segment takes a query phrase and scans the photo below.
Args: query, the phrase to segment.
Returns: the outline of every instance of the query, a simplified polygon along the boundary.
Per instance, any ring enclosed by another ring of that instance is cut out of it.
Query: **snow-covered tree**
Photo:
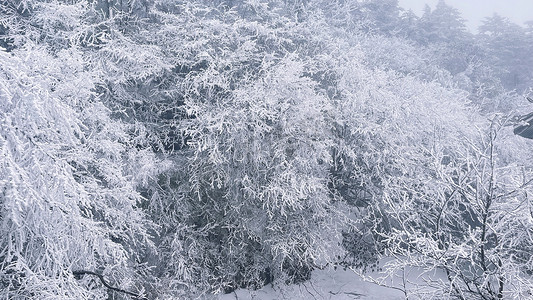
[[[497,137],[504,134],[499,120],[495,120],[485,136],[477,141],[465,137],[465,145],[455,152],[442,152],[428,149],[428,159],[433,161],[427,165],[427,172],[422,172],[394,180],[385,195],[386,210],[393,228],[391,232],[383,235],[388,251],[396,258],[383,267],[386,275],[392,277],[406,269],[416,267],[427,271],[422,276],[428,282],[427,286],[406,288],[405,292],[415,297],[428,296],[439,298],[480,299],[527,298],[531,293],[531,260],[528,254],[533,246],[531,238],[532,222],[529,208],[531,204],[527,196],[531,191],[532,174],[529,167],[520,167],[505,157],[508,153],[499,149],[503,143],[515,143],[516,137]]]
[[[440,1],[433,12],[428,6],[422,18],[401,11],[396,0],[346,1],[227,1],[113,1],[109,0],[61,1],[16,0],[0,2],[0,108],[0,298],[97,298],[145,295],[150,298],[190,298],[217,291],[228,292],[240,287],[258,288],[269,282],[299,282],[308,279],[313,269],[335,264],[362,270],[375,267],[380,257],[393,257],[385,275],[410,265],[444,272],[447,278],[432,291],[439,297],[526,297],[531,285],[531,263],[525,253],[530,250],[529,175],[528,159],[511,148],[529,147],[509,134],[509,127],[483,121],[482,114],[512,111],[516,95],[504,88],[524,87],[528,80],[526,51],[531,45],[531,32],[488,20],[477,40],[467,32],[458,11]],[[509,43],[502,35],[510,29],[520,39]],[[520,80],[509,84],[507,74],[519,74]],[[416,296],[425,291],[405,291]]]
[[[94,271],[122,287],[135,288],[137,275],[135,258],[150,248],[149,235],[150,222],[137,207],[143,200],[135,188],[153,173],[154,156],[148,152],[134,149],[135,143],[127,133],[125,124],[111,120],[109,111],[98,101],[93,92],[94,74],[85,70],[85,63],[80,53],[74,49],[60,51],[55,58],[44,50],[36,47],[19,49],[10,54],[1,51],[1,129],[0,142],[2,170],[0,174],[2,211],[0,267],[2,297],[13,298],[23,297],[44,298],[64,297],[71,298],[100,298],[107,291],[92,280],[76,280],[72,272],[83,270]]]
[[[516,89],[521,92],[530,88],[533,81],[533,75],[529,67],[533,62],[528,54],[531,50],[531,40],[526,33],[524,28],[511,22],[507,19],[496,14],[485,19],[479,29],[479,38],[487,55],[487,59],[506,88],[511,89]]]

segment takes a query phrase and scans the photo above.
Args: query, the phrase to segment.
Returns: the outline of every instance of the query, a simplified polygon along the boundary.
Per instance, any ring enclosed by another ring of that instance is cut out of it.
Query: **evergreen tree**
[[[529,54],[530,48],[530,44],[525,29],[496,14],[492,16],[485,19],[479,29],[479,38],[488,56],[488,60],[506,88],[511,89],[516,89],[519,91],[523,91],[531,86],[533,75],[529,67],[533,62]]]

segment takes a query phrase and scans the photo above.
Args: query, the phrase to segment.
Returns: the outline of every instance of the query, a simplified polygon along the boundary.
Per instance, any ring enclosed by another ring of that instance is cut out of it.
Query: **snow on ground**
[[[323,270],[314,270],[310,280],[300,284],[287,286],[278,284],[270,284],[259,290],[254,291],[242,289],[237,290],[233,293],[217,296],[216,299],[221,300],[280,300],[284,299],[293,300],[303,299],[320,300],[324,299],[333,300],[347,300],[351,299],[374,300],[393,300],[406,299],[405,295],[401,290],[376,284],[362,279],[359,275],[350,270],[343,270],[343,268],[330,268]],[[424,298],[423,294],[430,295],[432,290],[426,283],[435,280],[439,281],[445,279],[445,275],[440,271],[427,272],[414,268],[405,271],[405,277],[398,273],[393,280],[383,281],[385,285],[400,288],[405,283],[410,297],[414,296],[411,292],[418,291],[419,298]],[[377,279],[377,273],[366,274]],[[384,260],[379,264],[382,266],[387,262]]]
[[[297,285],[283,286],[278,286],[270,284],[259,290],[253,291],[241,289],[229,294],[217,296],[219,300],[251,300],[306,299],[320,299],[343,300],[355,299],[378,300],[389,299],[393,300],[406,298],[401,291],[394,289],[380,286],[376,284],[363,281],[360,277],[350,270],[336,269],[331,268],[326,270],[317,270],[312,273],[312,278],[308,281]]]

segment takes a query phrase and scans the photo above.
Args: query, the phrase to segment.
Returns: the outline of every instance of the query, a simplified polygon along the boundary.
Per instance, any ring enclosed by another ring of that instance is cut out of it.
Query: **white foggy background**
[[[477,34],[477,29],[483,19],[497,13],[502,16],[509,18],[513,22],[521,26],[525,26],[524,22],[533,20],[533,0],[446,0],[445,3],[459,10],[465,20],[470,31]],[[410,9],[421,17],[426,2],[433,10],[439,0],[399,0],[400,6],[407,10]]]

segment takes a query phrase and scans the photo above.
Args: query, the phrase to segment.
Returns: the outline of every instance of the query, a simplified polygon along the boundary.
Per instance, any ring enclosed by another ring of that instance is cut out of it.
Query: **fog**
[[[508,18],[515,23],[524,26],[524,22],[533,20],[533,1],[529,0],[467,0],[445,0],[446,4],[453,6],[459,10],[467,21],[467,25],[470,31],[477,32],[477,28],[483,19],[496,13]],[[435,7],[439,0],[399,0],[400,7],[413,10],[417,15],[421,15],[426,2],[433,9]]]

